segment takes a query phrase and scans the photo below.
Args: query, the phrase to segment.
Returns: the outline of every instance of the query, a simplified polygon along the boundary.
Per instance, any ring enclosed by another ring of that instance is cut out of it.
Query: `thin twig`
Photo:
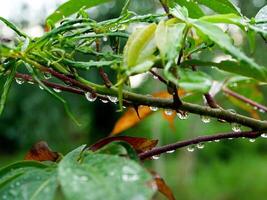
[[[258,109],[259,110],[264,111],[262,112],[267,112],[267,107],[252,100],[237,93],[231,90],[226,87],[223,87],[222,89],[224,93],[225,93],[233,97],[250,105]]]
[[[160,75],[154,71],[153,70],[149,70],[149,71],[153,76],[157,77],[158,80],[167,85],[167,81]]]
[[[204,95],[204,96],[208,105],[212,108],[219,108],[220,107],[212,96],[208,93],[207,93],[205,94]]]
[[[139,154],[139,158],[142,160],[148,159],[149,158],[153,156],[159,155],[166,152],[171,151],[188,146],[193,145],[199,144],[200,143],[224,139],[235,138],[243,138],[241,137],[248,138],[255,138],[259,137],[262,133],[263,132],[247,131],[245,132],[238,132],[224,133],[215,135],[207,136],[200,136],[196,138],[187,140],[181,141],[171,144],[170,144],[160,147],[153,148],[153,149]]]

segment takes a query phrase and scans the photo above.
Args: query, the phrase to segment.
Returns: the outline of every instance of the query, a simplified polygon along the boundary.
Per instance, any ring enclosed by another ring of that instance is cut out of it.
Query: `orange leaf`
[[[175,200],[175,198],[171,189],[170,188],[163,179],[160,175],[153,171],[151,171],[151,173],[153,176],[154,181],[152,183],[151,181],[152,188],[154,184],[155,185],[157,186],[157,190],[170,200]]]
[[[108,137],[101,140],[89,147],[89,150],[95,151],[110,143],[114,141],[123,141],[128,143],[138,152],[136,153],[141,153],[151,149],[155,147],[157,145],[158,141],[159,140],[151,140],[144,138],[133,137],[125,136],[120,136],[116,137]]]
[[[57,161],[60,155],[56,152],[52,152],[48,145],[45,141],[41,141],[37,143],[36,143],[25,156],[25,160],[45,161],[53,161],[53,162]]]
[[[176,116],[176,111],[172,111],[174,112],[170,115],[168,115],[164,112],[162,112],[162,114],[163,118],[167,120],[168,121],[171,128],[171,129],[175,131],[174,120]]]
[[[116,135],[136,125],[143,119],[147,117],[151,114],[153,113],[148,106],[140,106],[138,107],[138,111],[140,118],[141,119],[139,119],[135,110],[136,109],[130,108],[128,109],[116,123],[111,133],[111,135]],[[161,92],[155,93],[152,95],[153,97],[166,98],[172,98],[172,94],[171,96],[167,91],[163,91]],[[166,116],[165,119],[167,119],[169,122],[172,128],[174,128],[173,122],[175,115],[175,111],[174,114],[171,116]],[[179,95],[180,97],[185,95],[185,91],[183,90],[179,90]]]

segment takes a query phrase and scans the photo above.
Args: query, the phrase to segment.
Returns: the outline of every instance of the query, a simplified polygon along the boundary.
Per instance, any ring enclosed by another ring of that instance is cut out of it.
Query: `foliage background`
[[[66,115],[62,106],[58,101],[40,90],[38,86],[27,84],[22,85],[13,84],[4,114],[0,117],[0,167],[13,161],[22,159],[26,151],[30,148],[32,144],[40,140],[46,140],[54,150],[64,153],[83,143],[93,143],[99,139],[108,135],[111,131],[115,122],[121,114],[116,112],[117,108],[115,104],[103,104],[100,100],[90,104],[83,96],[73,96],[67,93],[62,94],[68,101],[73,111],[83,124],[81,127],[77,127]],[[245,139],[224,141],[217,143],[208,143],[203,150],[188,152],[184,149],[171,154],[162,155],[159,160],[146,162],[147,166],[156,170],[162,175],[173,190],[177,198],[186,200],[209,199],[229,200],[234,199],[266,199],[267,161],[267,140],[259,139],[253,144]],[[123,133],[126,135],[158,138],[161,145],[174,142],[180,139],[191,138],[198,135],[231,131],[231,126],[219,123],[215,120],[208,124],[203,124],[198,116],[191,115],[185,122],[175,118],[175,130],[171,129],[167,121],[162,118],[161,112],[157,112],[149,117],[133,128]],[[19,10],[9,16],[10,19],[28,31],[37,34],[41,33],[45,16],[50,13],[49,6],[41,12],[36,12],[36,16],[29,16],[32,7],[21,0]],[[98,20],[106,19],[118,16],[124,0],[116,0],[111,3],[89,10],[90,15]],[[134,90],[144,93],[159,91],[163,89],[161,84],[150,76],[144,77],[135,77],[134,81],[137,86],[142,82],[142,87],[136,87]],[[137,0],[132,3],[130,8],[139,13],[162,12],[157,0]],[[254,16],[260,8],[267,4],[266,0],[240,0],[236,2],[246,16],[250,17]],[[260,63],[266,63],[266,44],[258,37],[256,51],[253,56]],[[239,110],[219,95],[218,100],[223,106]],[[240,45],[246,50],[247,46],[239,32],[233,32],[240,41]],[[0,37],[12,36],[0,24]],[[218,58],[217,52],[207,52],[204,56]],[[94,71],[87,75],[90,80],[99,78]],[[1,0],[0,5],[2,9],[5,5]],[[3,80],[0,80],[0,85],[3,86]],[[159,195],[158,199],[163,198]],[[266,94],[264,99],[266,103]]]

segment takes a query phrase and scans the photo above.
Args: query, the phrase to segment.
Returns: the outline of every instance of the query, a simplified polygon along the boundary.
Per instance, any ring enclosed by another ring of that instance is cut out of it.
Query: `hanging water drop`
[[[94,102],[97,98],[98,97],[94,94],[90,92],[86,92],[85,95],[86,99],[91,102]]]
[[[166,153],[170,154],[175,152],[175,150],[169,150],[171,151],[167,151]]]
[[[39,86],[39,87],[42,91],[44,88],[40,85]]]
[[[20,78],[15,78],[17,84],[21,85],[22,84],[25,82],[24,79]]]
[[[255,139],[251,139],[253,138],[249,139],[249,142],[253,143],[257,140]]]
[[[188,119],[189,116],[188,113],[183,113],[177,112],[177,115],[179,119],[184,120]]]
[[[108,29],[112,32],[116,32],[117,31],[117,27],[115,26],[111,27]]]
[[[155,155],[153,156],[152,157],[153,160],[157,160],[161,157],[159,155]]]
[[[103,39],[104,42],[107,42],[108,41],[108,37],[106,36],[104,36]]]
[[[49,79],[52,77],[50,73],[47,72],[43,74],[44,78],[48,80]]]
[[[205,147],[204,143],[199,143],[196,145],[198,149],[203,149]]]
[[[118,98],[114,96],[107,96],[110,101],[114,103],[117,103],[118,102]]]
[[[173,114],[173,110],[167,109],[163,112],[168,116],[171,116]]]
[[[211,120],[209,116],[201,116],[201,119],[203,123],[209,123]]]
[[[265,110],[261,109],[259,109],[259,112],[264,113],[265,113]]]
[[[155,75],[153,75],[153,79],[157,80],[159,78]]]
[[[157,107],[151,106],[150,105],[150,110],[153,111],[157,111],[159,109]]]
[[[27,81],[28,84],[33,84],[35,83],[31,80]]]
[[[53,89],[56,93],[60,93],[61,91],[61,90],[57,88],[53,88]]]
[[[106,104],[106,103],[110,102],[106,99],[101,99],[102,103]]]
[[[262,133],[261,136],[263,138],[267,138],[267,133]]]
[[[189,146],[188,148],[187,146],[187,151],[192,152],[194,152],[195,148],[194,146]]]
[[[217,143],[221,141],[218,139],[213,141],[215,141]]]
[[[241,126],[240,125],[236,123],[232,123],[232,130],[235,132],[241,132]]]

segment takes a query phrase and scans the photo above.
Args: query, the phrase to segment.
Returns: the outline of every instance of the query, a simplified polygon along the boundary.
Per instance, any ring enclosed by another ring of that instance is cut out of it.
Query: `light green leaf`
[[[93,67],[97,67],[110,66],[114,64],[115,62],[116,64],[116,60],[114,61],[95,61],[91,60],[87,62],[78,61],[74,61],[66,59],[65,60],[64,58],[63,63],[66,64],[71,67],[81,69],[88,70],[92,68]]]
[[[154,36],[157,25],[154,23],[138,29],[134,32],[131,35],[128,40],[124,49],[124,63],[125,67],[129,68],[137,65],[146,60],[153,55],[153,54],[156,50],[156,45]]]
[[[0,199],[7,200],[17,199],[22,200],[53,200],[54,198],[55,192],[57,188],[56,172],[56,168],[36,162],[30,161],[22,161],[24,162],[19,162],[11,165],[4,168],[0,169]]]
[[[75,13],[81,9],[82,7],[86,9],[92,7],[99,5],[103,3],[109,2],[111,0],[70,0],[58,7],[56,11],[49,16],[47,17],[46,22],[49,22],[49,25],[53,25],[65,17],[67,17]]]
[[[134,66],[128,70],[127,70],[126,74],[129,76],[133,75],[134,74],[138,74],[143,73],[148,71],[153,67],[154,63],[154,60],[156,60],[152,58],[147,60],[146,60],[143,62],[135,66]]]
[[[206,74],[200,71],[193,71],[189,69],[179,69],[179,74],[180,80],[179,78],[178,83],[179,87],[185,90],[190,91],[195,91],[205,93],[209,91],[212,85],[212,82],[210,77]]]
[[[139,199],[150,200],[155,192],[147,185],[152,179],[151,175],[138,164],[132,160],[114,155],[98,154],[94,154],[90,152],[84,152],[80,161],[76,161],[79,158],[82,147],[81,147],[69,153],[59,164],[58,174],[59,172],[59,180],[62,186],[62,191],[68,200],[76,199],[79,200],[97,200],[101,199],[112,200]]]
[[[15,32],[20,36],[26,38],[27,38],[27,35],[18,29],[15,25],[4,18],[2,17],[0,17],[0,21],[2,21],[4,23]]]
[[[165,21],[161,21],[158,25],[155,35],[156,41],[157,46],[160,51],[161,56],[163,59],[163,61],[166,57],[168,60],[172,60],[176,58],[180,51],[182,47],[183,35],[186,25],[183,23],[174,23],[170,20],[166,22]]]
[[[267,75],[265,67],[260,66],[252,59],[248,57],[236,47],[232,44],[232,39],[217,26],[215,25],[202,20],[190,20],[190,21],[194,27],[204,34],[211,40],[221,48],[227,51],[228,52],[238,60],[239,60],[243,66],[246,62],[245,66],[247,66],[242,68],[244,69],[236,69],[235,68],[236,72],[243,70],[247,71],[244,73],[248,74],[250,73],[255,75],[250,75],[251,78],[251,76],[258,77],[257,79],[259,79],[263,81],[267,81]],[[226,68],[229,69],[229,67]]]

